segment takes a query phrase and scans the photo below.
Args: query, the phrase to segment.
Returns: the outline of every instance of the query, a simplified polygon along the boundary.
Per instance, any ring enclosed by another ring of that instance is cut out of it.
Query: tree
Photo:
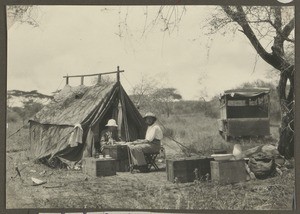
[[[143,75],[141,78],[140,82],[134,86],[133,87],[131,98],[139,110],[140,109],[141,109],[145,111],[152,111],[156,109],[156,105],[155,107],[152,98],[152,96],[158,88],[158,84],[155,80],[148,76]]]
[[[22,120],[23,118],[23,122],[24,124],[25,120],[28,120],[29,119],[42,109],[44,106],[42,104],[34,102],[33,100],[30,100],[23,102],[24,103],[23,112],[21,114]]]
[[[278,144],[279,153],[288,158],[294,157],[294,74],[295,70],[294,65],[294,36],[295,20],[293,7],[265,6],[219,6],[216,14],[212,14],[211,18],[209,22],[210,35],[217,32],[226,33],[239,31],[243,33],[250,42],[256,52],[264,61],[272,66],[279,72],[278,93],[281,112],[281,121],[280,138]],[[181,20],[182,16],[176,15],[176,6],[169,7],[161,6],[157,12],[157,16],[152,23],[156,24],[158,19],[162,20],[164,26],[163,31],[171,33]],[[185,8],[182,9],[185,13]]]
[[[174,101],[183,99],[182,98],[182,97],[177,91],[175,88],[159,88],[161,89],[157,89],[152,95],[152,100],[157,103],[157,106],[161,107],[161,109],[167,114],[168,118],[170,114],[171,113],[173,105],[172,105]]]
[[[173,88],[165,88],[160,85],[157,81],[148,76],[142,76],[141,81],[133,87],[131,98],[135,104],[140,110],[145,111],[152,111],[158,113],[166,113],[168,117],[171,113],[173,108],[173,102],[177,100],[181,100],[182,96],[177,92],[177,89]]]
[[[279,152],[287,158],[293,157],[294,153],[294,72],[295,72],[293,56],[294,56],[293,51],[289,51],[294,45],[294,33],[295,21],[293,8],[287,7],[265,7],[249,6],[245,7],[239,6],[221,6],[225,16],[221,17],[219,16],[212,19],[210,23],[214,30],[219,30],[229,24],[237,25],[237,29],[245,35],[260,57],[269,64],[279,71],[280,78],[278,84],[278,92],[281,109],[281,123],[280,136],[278,148]],[[266,46],[262,44],[268,40],[272,45],[269,51]],[[287,88],[288,86],[288,91],[286,94]]]
[[[35,6],[29,5],[10,5],[6,7],[7,15],[7,25],[8,29],[15,23],[17,22],[21,23],[25,23],[35,27],[39,26],[39,25],[36,19],[36,14],[35,14],[37,11]]]

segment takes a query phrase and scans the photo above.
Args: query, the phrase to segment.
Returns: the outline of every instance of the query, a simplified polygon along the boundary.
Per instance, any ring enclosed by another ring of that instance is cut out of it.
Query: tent
[[[61,90],[59,94],[54,97],[53,101],[36,114],[33,118],[29,120],[30,126],[30,147],[32,155],[35,159],[50,158],[57,157],[63,161],[69,162],[80,161],[83,157],[87,157],[91,156],[99,144],[101,131],[105,128],[107,121],[112,118],[116,120],[118,125],[118,135],[124,141],[132,141],[138,139],[144,138],[146,130],[146,125],[142,117],[124,90],[120,82],[119,81],[112,83],[105,83],[88,86],[83,85],[72,87],[68,84]]]

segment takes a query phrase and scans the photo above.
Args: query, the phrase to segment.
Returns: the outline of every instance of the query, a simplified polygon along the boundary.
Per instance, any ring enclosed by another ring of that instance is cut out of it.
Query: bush
[[[8,112],[7,115],[7,122],[12,123],[10,122],[15,122],[13,123],[20,121],[21,119],[19,115],[17,114],[19,113],[13,112]]]
[[[170,128],[166,128],[164,131],[164,136],[173,138],[174,136],[174,130]]]

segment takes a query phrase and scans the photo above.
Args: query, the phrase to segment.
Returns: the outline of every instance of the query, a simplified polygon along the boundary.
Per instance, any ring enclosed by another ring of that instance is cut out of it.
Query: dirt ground
[[[94,178],[86,175],[80,170],[54,169],[48,167],[42,164],[33,163],[30,158],[29,148],[27,136],[28,130],[25,129],[11,138],[7,140],[6,167],[6,203],[7,209],[16,208],[92,208],[107,209],[111,208],[126,209],[183,209],[200,210],[207,209],[230,210],[290,210],[292,207],[292,199],[295,183],[294,169],[293,166],[283,170],[282,175],[278,175],[264,180],[253,180],[231,185],[220,185],[209,181],[186,183],[173,183],[167,180],[167,176],[164,163],[159,163],[160,171],[152,171],[148,173],[138,173],[132,174],[128,172],[119,172],[114,176]],[[176,144],[169,142],[163,142],[167,153],[167,157],[177,154],[182,154],[179,148]],[[31,176],[48,182],[39,186],[32,186]],[[16,166],[20,172],[21,177],[17,174]],[[254,146],[253,142],[250,146]]]
[[[106,209],[110,208],[139,209],[252,209],[256,210],[283,209],[291,209],[294,180],[294,172],[292,169],[284,171],[283,175],[263,180],[255,180],[237,184],[221,186],[211,182],[199,182],[180,184],[168,182],[164,164],[159,164],[161,171],[152,171],[149,173],[138,173],[132,174],[128,172],[118,172],[116,176],[92,178],[86,175],[81,171],[62,169],[53,169],[41,164],[35,164],[26,159],[26,151],[20,152],[8,153],[8,158],[12,160],[19,159],[24,159],[17,169],[20,169],[21,177],[17,176],[16,170],[12,167],[8,167],[7,176],[7,208],[99,208]],[[32,186],[31,176],[48,182],[46,184],[38,186]]]

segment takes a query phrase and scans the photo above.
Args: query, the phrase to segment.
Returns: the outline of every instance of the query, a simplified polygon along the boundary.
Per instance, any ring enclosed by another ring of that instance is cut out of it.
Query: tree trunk
[[[294,155],[294,71],[294,66],[290,66],[281,72],[280,78],[278,86],[278,90],[281,108],[281,125],[279,131],[280,136],[279,137],[278,150],[281,155],[288,159],[292,158]],[[288,80],[289,80],[290,84],[288,94],[286,93]]]

